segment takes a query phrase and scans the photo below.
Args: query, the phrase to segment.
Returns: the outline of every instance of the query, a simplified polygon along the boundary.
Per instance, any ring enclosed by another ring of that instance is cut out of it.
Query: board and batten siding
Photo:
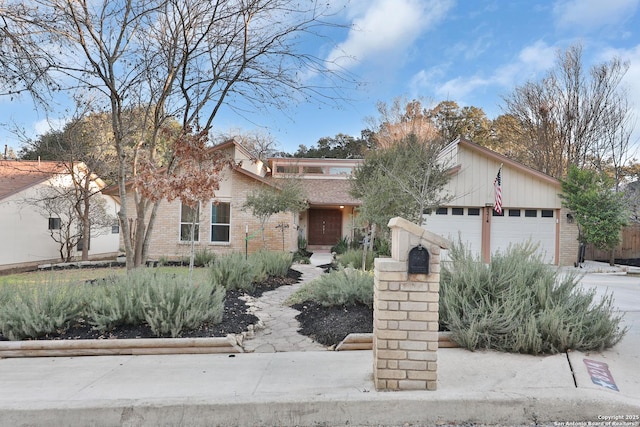
[[[444,160],[451,167],[462,165],[459,171],[452,178],[445,188],[448,193],[455,196],[448,206],[475,207],[492,206],[494,202],[494,180],[502,163],[502,198],[504,207],[540,209],[560,209],[561,201],[558,195],[560,188],[559,183],[551,178],[513,165],[508,162],[488,157],[481,152],[456,145],[445,155]]]

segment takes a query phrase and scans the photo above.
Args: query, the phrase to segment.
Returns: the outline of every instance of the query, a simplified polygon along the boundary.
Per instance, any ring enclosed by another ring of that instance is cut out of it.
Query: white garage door
[[[436,211],[423,216],[424,220],[423,227],[427,230],[444,237],[456,243],[460,240],[474,255],[479,255],[481,251],[482,237],[482,220],[480,208],[441,208]],[[447,251],[442,251],[441,256],[441,261],[448,261]]]
[[[532,243],[539,244],[538,250],[542,255],[545,262],[552,264],[555,262],[556,234],[556,220],[554,210],[528,209],[505,209],[504,216],[493,216],[491,226],[491,253],[498,251],[505,251],[510,244],[527,242],[530,239]]]

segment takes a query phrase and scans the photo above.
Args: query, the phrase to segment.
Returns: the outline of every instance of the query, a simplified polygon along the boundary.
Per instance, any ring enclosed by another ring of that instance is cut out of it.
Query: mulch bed
[[[223,337],[229,334],[238,334],[246,331],[249,325],[257,324],[259,318],[247,312],[248,307],[242,297],[246,293],[235,290],[227,292],[224,305],[224,315],[221,323],[215,324],[204,323],[197,329],[182,332],[182,338],[209,337]],[[115,328],[111,331],[104,333],[94,330],[92,326],[82,321],[71,325],[68,329],[55,334],[49,334],[36,339],[41,340],[90,339],[158,338],[147,325],[123,325]],[[265,281],[256,285],[256,290],[248,295],[255,297],[259,297],[265,292],[296,283],[300,280],[301,273],[290,268],[285,278],[277,277],[270,277]],[[0,341],[7,339],[0,333]]]
[[[315,302],[307,301],[306,302],[294,305],[293,308],[301,312],[296,318],[300,322],[301,328],[298,332],[309,337],[321,344],[330,346],[339,344],[349,333],[371,333],[373,330],[373,309],[363,304],[359,304],[347,306],[341,306],[325,307]]]

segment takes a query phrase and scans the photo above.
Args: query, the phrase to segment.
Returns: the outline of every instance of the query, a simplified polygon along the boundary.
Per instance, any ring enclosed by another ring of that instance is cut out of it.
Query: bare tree
[[[241,114],[269,106],[280,108],[287,107],[298,93],[327,102],[335,99],[336,90],[352,80],[319,58],[299,51],[296,38],[317,35],[322,28],[330,25],[331,6],[316,0],[303,3],[293,0],[250,0],[236,1],[216,0],[128,0],[115,2],[107,0],[37,0],[38,29],[61,47],[51,66],[72,87],[80,88],[90,95],[96,109],[109,113],[114,146],[118,161],[118,185],[122,206],[118,216],[122,226],[128,269],[144,263],[159,204],[144,197],[139,187],[127,187],[127,181],[137,175],[140,162],[166,164],[165,173],[171,174],[179,163],[171,151],[191,132],[209,131],[223,104]],[[163,125],[170,117],[179,121],[180,131],[172,136],[171,150],[162,156],[158,151]],[[133,205],[127,205],[129,191],[133,191]],[[18,7],[12,2],[9,12],[16,12]]]
[[[237,129],[231,129],[215,137],[214,141],[221,143],[232,139],[239,143],[255,157],[263,161],[270,157],[274,157],[280,150],[274,136],[267,132],[261,130],[245,131],[247,130]]]
[[[55,223],[50,225],[49,230],[51,238],[59,245],[60,259],[67,262],[71,261],[75,247],[80,245],[82,253],[81,260],[88,260],[88,255],[91,237],[96,237],[108,233],[116,218],[108,213],[105,200],[97,196],[99,189],[94,176],[87,175],[87,171],[83,169],[83,165],[74,165],[69,173],[61,173],[53,178],[52,183],[40,189],[35,197],[23,199],[22,203],[33,206],[46,218]],[[65,182],[65,177],[71,178]],[[67,169],[66,165],[61,170]]]
[[[582,67],[582,46],[574,45],[564,52],[559,52],[556,66],[542,80],[517,87],[512,94],[504,98],[507,113],[516,118],[520,126],[522,139],[528,149],[524,159],[528,165],[552,176],[560,178],[566,175],[569,165],[575,165],[581,168],[594,166],[601,167],[604,160],[611,162],[614,157],[619,160],[625,156],[628,144],[630,110],[626,102],[626,95],[621,88],[621,81],[630,65],[617,58],[594,66],[587,72]]]

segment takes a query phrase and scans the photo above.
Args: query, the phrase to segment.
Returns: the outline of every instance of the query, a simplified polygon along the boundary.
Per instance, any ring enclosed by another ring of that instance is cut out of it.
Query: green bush
[[[293,254],[286,252],[281,252],[267,251],[263,250],[252,254],[250,261],[255,263],[260,271],[262,276],[270,276],[283,277],[287,276],[289,270],[293,262]]]
[[[209,268],[209,282],[215,285],[221,286],[228,290],[239,290],[247,292],[253,292],[256,286],[255,282],[264,271],[253,260],[253,258],[245,259],[245,255],[240,253],[232,253],[232,254],[216,257],[215,261]]]
[[[363,249],[351,249],[346,251],[342,254],[337,257],[337,262],[344,267],[348,267],[350,266],[357,269],[362,269],[363,253]],[[366,270],[372,270],[374,265],[374,260],[377,256],[375,252],[368,251],[366,255],[365,266]]]
[[[206,248],[204,248],[196,251],[194,255],[194,266],[199,267],[206,267],[212,264],[215,260],[215,253]]]
[[[391,243],[389,239],[381,238],[379,238],[374,240],[374,249],[376,253],[380,256],[390,257],[391,255]]]
[[[0,330],[4,336],[12,340],[19,340],[25,338],[38,338],[67,328],[70,321],[80,316],[84,302],[83,287],[79,285],[73,285],[48,283],[36,286],[24,285],[13,285],[7,284],[3,285],[0,299],[3,303],[0,307]]]
[[[341,254],[345,253],[349,248],[349,239],[345,237],[343,237],[333,246],[331,247],[331,251],[332,253]]]
[[[152,286],[150,273],[145,276],[142,272],[131,272],[125,276],[119,277],[109,277],[96,281],[88,290],[86,314],[88,323],[92,325],[101,332],[109,331],[118,326],[143,324],[144,318],[143,308],[141,298],[145,287]]]
[[[225,292],[222,287],[210,284],[206,285],[193,285],[187,277],[168,275],[153,275],[154,277],[148,282],[151,286],[145,286],[141,298],[143,309],[144,319],[154,333],[158,336],[164,336],[179,337],[184,330],[194,329],[206,322],[219,323],[222,319],[224,312],[224,298]]]
[[[308,300],[316,302],[324,306],[333,306],[354,305],[358,303],[373,307],[373,293],[374,279],[371,273],[351,268],[340,268],[325,274],[303,286],[293,294],[288,303],[292,305],[303,302]]]
[[[583,291],[579,285],[579,277],[573,274],[561,275],[542,261],[541,257],[535,254],[537,248],[529,244],[513,246],[503,253],[494,254],[490,265],[484,264],[459,242],[449,252],[451,261],[443,266],[441,275],[440,314],[441,325],[452,332],[452,339],[467,349],[493,349],[507,352],[537,354],[552,354],[572,349],[582,351],[601,350],[613,346],[624,336],[626,329],[621,327],[622,316],[614,312],[611,295],[607,296],[599,301],[595,301],[595,290]]]

